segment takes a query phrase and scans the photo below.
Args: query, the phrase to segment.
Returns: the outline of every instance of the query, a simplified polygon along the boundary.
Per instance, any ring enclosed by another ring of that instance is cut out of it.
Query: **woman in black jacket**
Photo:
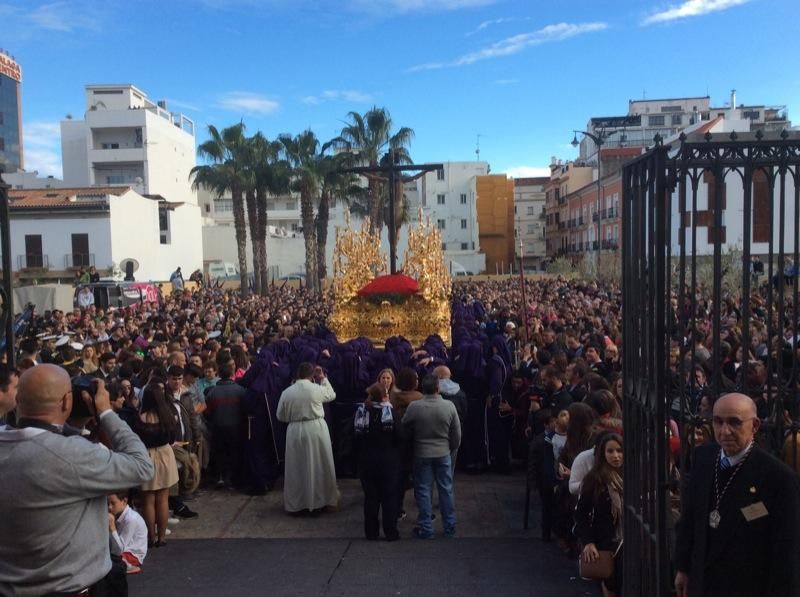
[[[581,557],[586,563],[598,560],[598,551],[609,551],[617,554],[614,560],[614,574],[602,582],[604,597],[614,597],[619,589],[622,570],[622,553],[618,548],[622,542],[623,494],[622,468],[623,464],[623,441],[621,436],[615,433],[608,433],[601,438],[595,449],[595,464],[584,480],[575,513],[575,534],[583,546]]]
[[[393,541],[399,539],[397,524],[399,514],[398,491],[403,453],[403,443],[401,417],[393,408],[388,396],[377,383],[368,389],[369,398],[365,405],[359,407],[355,420],[355,434],[359,476],[364,493],[364,524],[366,539],[377,540],[379,536],[379,511],[382,515],[383,530],[386,540]]]

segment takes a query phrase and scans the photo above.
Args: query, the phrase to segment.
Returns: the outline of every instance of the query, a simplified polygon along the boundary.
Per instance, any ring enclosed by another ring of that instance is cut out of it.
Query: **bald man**
[[[88,441],[79,435],[67,435],[65,424],[71,412],[73,400],[93,401],[84,391],[84,397],[72,396],[70,378],[61,367],[45,364],[27,370],[20,376],[16,397],[18,421],[16,427],[0,426],[0,469],[2,476],[0,487],[0,594],[20,597],[51,594],[79,595],[85,590],[102,595],[105,578],[111,568],[106,495],[112,492],[139,485],[152,477],[154,469],[144,445],[125,423],[111,409],[109,395],[102,381],[97,379],[94,403],[100,428],[110,440],[112,449]]]
[[[800,477],[777,459],[755,446],[754,439],[761,422],[757,417],[756,406],[747,395],[732,393],[723,396],[714,403],[712,423],[717,444],[702,446],[693,452],[691,474],[682,499],[682,513],[677,530],[675,589],[679,597],[753,597],[757,596],[794,597],[800,594]]]

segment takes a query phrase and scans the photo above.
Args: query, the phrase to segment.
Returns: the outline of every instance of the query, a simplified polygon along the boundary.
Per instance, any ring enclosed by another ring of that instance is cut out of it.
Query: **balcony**
[[[567,222],[565,221],[561,221],[559,222],[558,223],[558,228],[559,230],[563,230],[566,229],[567,225]]]
[[[613,239],[602,240],[602,249],[605,250],[615,250],[619,247],[618,246],[617,240]]]
[[[585,218],[583,217],[579,217],[578,220],[578,224],[576,224],[580,227],[585,225]]]
[[[96,149],[89,150],[89,163],[94,165],[105,164],[139,163],[145,161],[145,155],[144,148],[140,147],[130,147],[132,148]]]
[[[592,220],[593,222],[597,222],[600,221],[601,217],[600,216],[600,212],[596,212],[592,214]]]
[[[94,254],[86,253],[73,253],[64,255],[64,270],[71,270],[90,267],[95,265],[95,258]]]
[[[26,270],[49,270],[49,260],[47,255],[41,254],[25,254],[17,256],[17,269],[21,271]]]
[[[601,244],[597,241],[593,241],[591,242],[592,248],[591,250],[595,251],[599,250],[599,245]]]

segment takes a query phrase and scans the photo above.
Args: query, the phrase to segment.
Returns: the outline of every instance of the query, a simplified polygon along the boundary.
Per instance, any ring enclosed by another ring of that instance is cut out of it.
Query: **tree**
[[[267,294],[269,281],[268,276],[266,244],[267,232],[267,195],[277,195],[289,193],[289,167],[287,162],[278,158],[283,147],[281,141],[269,141],[260,131],[248,140],[250,147],[250,163],[254,192],[254,214],[255,226],[251,225],[251,234],[253,241],[253,248],[254,270],[258,273],[255,277],[255,290],[263,296]]]
[[[248,147],[244,133],[245,123],[241,122],[219,131],[213,124],[208,126],[209,139],[199,146],[197,152],[199,157],[211,163],[205,165],[195,166],[190,173],[193,188],[206,187],[219,199],[227,190],[231,193],[240,277],[240,287],[243,295],[248,293],[248,272],[246,256],[247,236],[243,195],[248,187]]]
[[[333,155],[327,155],[327,151],[332,145],[333,141],[323,145],[319,159],[321,178],[321,186],[317,214],[315,218],[318,275],[321,282],[327,277],[327,241],[329,225],[331,203],[335,200],[345,201],[351,207],[366,197],[365,190],[359,185],[358,176],[344,171],[354,165],[353,153],[343,152]]]
[[[414,135],[413,130],[407,127],[400,128],[396,133],[392,134],[393,123],[389,112],[384,108],[373,107],[363,115],[356,112],[350,112],[347,117],[349,121],[342,130],[339,138],[334,141],[337,145],[353,153],[360,165],[377,166],[389,149],[394,149],[396,163],[411,163],[408,147]],[[368,175],[368,187],[367,210],[372,231],[380,233],[384,222],[383,213],[385,179]]]
[[[300,194],[301,218],[305,248],[306,276],[307,289],[312,292],[319,292],[319,286],[317,242],[314,225],[314,204],[320,185],[320,163],[318,151],[319,142],[312,130],[307,130],[293,137],[288,134],[279,135],[279,139],[283,146],[283,153],[289,165],[291,180],[290,188]]]

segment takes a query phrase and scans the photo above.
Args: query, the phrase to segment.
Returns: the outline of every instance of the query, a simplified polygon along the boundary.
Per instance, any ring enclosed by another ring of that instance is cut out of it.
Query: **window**
[[[444,252],[447,248],[447,244],[448,243],[444,242],[442,244],[442,249]]]
[[[531,216],[534,215],[534,206],[527,206],[527,215]]]
[[[211,209],[210,208],[210,204],[205,204],[205,211],[206,213],[210,213]]]
[[[293,232],[297,232],[299,228],[298,223],[294,222],[291,225],[291,231]]]
[[[41,235],[25,235],[25,254],[23,264],[24,268],[40,268],[44,266],[44,258],[42,252],[42,239]]]
[[[652,115],[648,117],[648,125],[652,127],[653,126],[663,126],[665,123],[665,117],[662,115]]]
[[[460,193],[460,204],[462,205],[466,205],[467,203],[467,195],[466,193],[462,193],[461,195]]]
[[[71,267],[76,268],[83,267],[87,267],[91,265],[91,261],[89,251],[89,243],[88,234],[84,233],[80,233],[78,234],[71,234],[71,241],[72,251],[71,260]]]
[[[469,243],[461,243],[461,250],[468,250]]]
[[[102,149],[108,150],[109,149],[119,149],[119,143],[102,143]]]
[[[680,126],[682,123],[682,115],[680,114],[673,114],[671,118],[671,121],[672,125],[676,126]]]
[[[445,178],[444,171],[443,169],[439,169],[435,172],[437,172],[437,180],[443,181]]]
[[[438,194],[437,197],[437,204],[440,205],[445,205],[445,194]]]
[[[0,125],[1,127],[4,123],[4,116],[2,112],[0,112]]]
[[[439,230],[444,230],[446,227],[446,221],[443,219],[438,219],[437,222],[437,226]]]
[[[5,151],[5,143],[4,138],[0,137],[0,151]]]
[[[750,110],[746,110],[742,112],[742,118],[745,119],[758,120],[760,117],[760,111]]]
[[[467,229],[467,220],[465,219],[461,219],[461,229]]]
[[[680,106],[662,106],[661,108],[661,112],[682,112],[682,107]]]
[[[527,234],[533,234],[535,233],[534,224],[528,224],[527,227]]]

